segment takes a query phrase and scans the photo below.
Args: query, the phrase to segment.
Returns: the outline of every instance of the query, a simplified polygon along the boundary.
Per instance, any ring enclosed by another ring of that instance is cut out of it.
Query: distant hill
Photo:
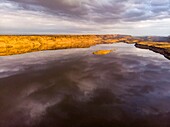
[[[170,42],[170,36],[166,37],[162,36],[146,36],[144,37],[137,37],[139,38],[143,40],[143,41],[147,41],[158,42]]]

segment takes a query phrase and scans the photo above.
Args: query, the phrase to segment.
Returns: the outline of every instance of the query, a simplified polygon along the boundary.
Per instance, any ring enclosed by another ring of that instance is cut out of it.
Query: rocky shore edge
[[[170,60],[170,50],[166,49],[167,48],[162,48],[154,46],[150,46],[148,45],[135,43],[135,47],[143,49],[148,49],[156,53],[160,53],[160,54],[164,55],[164,57]]]

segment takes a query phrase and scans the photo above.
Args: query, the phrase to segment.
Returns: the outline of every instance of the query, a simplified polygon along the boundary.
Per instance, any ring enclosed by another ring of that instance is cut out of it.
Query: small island
[[[110,53],[114,50],[99,50],[92,53],[95,55],[105,55]]]

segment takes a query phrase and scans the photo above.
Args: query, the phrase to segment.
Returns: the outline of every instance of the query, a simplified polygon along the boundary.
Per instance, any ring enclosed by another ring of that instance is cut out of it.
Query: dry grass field
[[[100,41],[100,37],[94,36],[66,36],[62,35],[64,36],[0,36],[0,54],[1,56],[19,54],[26,53],[30,52],[46,50],[67,49],[65,48],[82,48],[89,47],[93,45],[98,44]]]
[[[87,48],[94,45],[98,44],[109,43],[113,43],[123,41],[125,40],[124,35],[123,37],[119,37],[119,35],[56,35],[52,35],[50,36],[0,36],[0,56],[12,55],[25,53],[38,51],[47,50],[68,49],[66,48]]]

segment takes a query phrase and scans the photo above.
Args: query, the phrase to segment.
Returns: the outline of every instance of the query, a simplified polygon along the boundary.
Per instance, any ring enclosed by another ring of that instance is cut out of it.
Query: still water
[[[170,127],[170,62],[161,55],[148,50],[139,49],[130,44],[118,43],[119,44],[99,45],[84,49],[71,49],[52,51],[45,51],[12,56],[0,57],[0,127],[92,127]],[[91,54],[95,51],[102,49],[115,49],[117,50],[108,55],[98,56]]]

